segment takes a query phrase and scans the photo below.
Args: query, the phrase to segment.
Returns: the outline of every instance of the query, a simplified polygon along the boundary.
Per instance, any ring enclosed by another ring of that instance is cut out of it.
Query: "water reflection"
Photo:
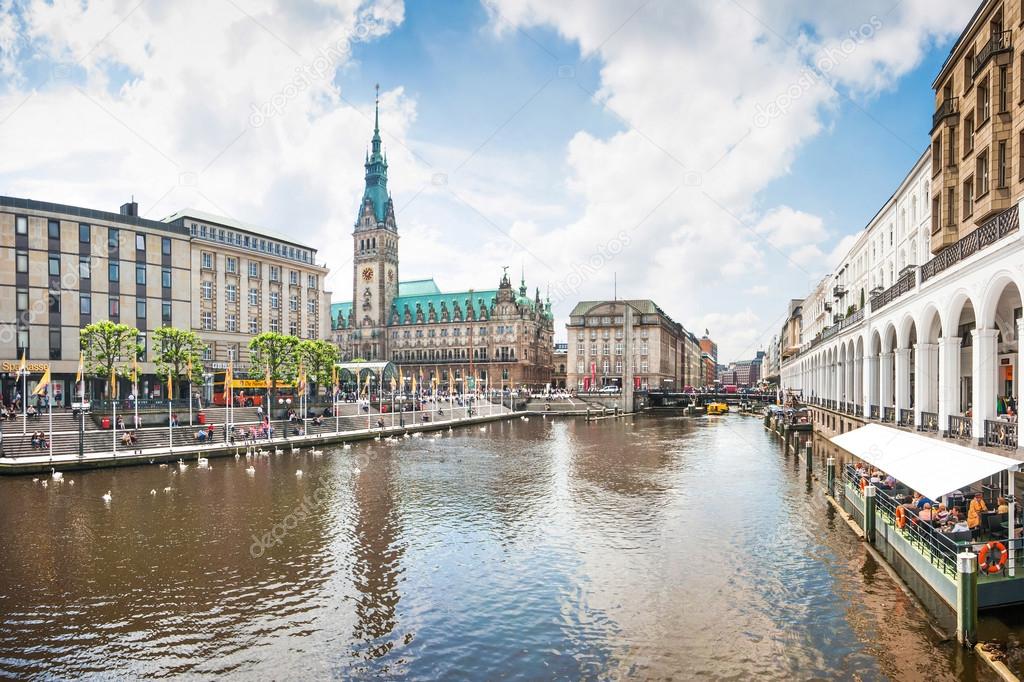
[[[43,488],[29,479],[0,479],[0,675],[154,677],[176,674],[279,678],[409,677],[418,679],[681,678],[822,677],[971,679],[975,661],[937,638],[912,603],[877,566],[821,497],[820,485],[752,419],[731,416],[718,419],[637,419],[594,423],[533,419],[329,452],[272,455],[252,461],[214,460],[212,470],[147,467],[70,475],[77,484]],[[99,498],[108,489],[114,496],[108,507]]]

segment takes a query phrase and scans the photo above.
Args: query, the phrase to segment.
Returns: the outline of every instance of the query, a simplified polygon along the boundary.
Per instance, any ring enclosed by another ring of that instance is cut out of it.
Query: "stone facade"
[[[473,376],[479,386],[543,388],[552,381],[553,318],[549,301],[542,301],[538,289],[532,298],[523,279],[515,290],[506,272],[495,287],[456,292],[442,292],[433,279],[399,281],[399,236],[393,204],[387,189],[388,164],[380,142],[379,120],[376,116],[371,148],[364,162],[365,188],[353,232],[353,285],[351,302],[334,303],[331,310],[332,334],[344,360],[389,360],[401,366],[405,378],[417,376],[420,386],[432,385],[435,378],[443,390],[453,377],[461,390]]]
[[[651,300],[585,301],[576,305],[567,324],[568,344],[566,386],[579,391],[596,390],[610,385],[619,387],[632,380],[634,388],[642,390],[681,390],[685,386],[705,386],[701,348],[697,338],[674,321]],[[632,329],[626,330],[627,306],[630,310]]]

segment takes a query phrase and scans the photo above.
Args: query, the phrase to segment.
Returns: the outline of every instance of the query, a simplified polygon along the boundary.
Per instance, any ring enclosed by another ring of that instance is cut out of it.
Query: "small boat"
[[[724,414],[729,412],[729,405],[723,402],[711,402],[706,407],[707,415],[717,415]]]

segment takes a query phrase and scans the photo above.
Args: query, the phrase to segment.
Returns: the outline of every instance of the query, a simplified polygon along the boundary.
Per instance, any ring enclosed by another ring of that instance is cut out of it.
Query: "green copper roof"
[[[404,315],[405,307],[408,306],[410,312],[415,315],[417,303],[421,306],[422,311],[425,316],[429,314],[430,307],[432,303],[437,316],[441,315],[441,303],[444,303],[448,311],[449,315],[453,315],[456,304],[465,315],[466,311],[466,301],[472,298],[471,304],[474,309],[474,314],[478,314],[478,308],[481,302],[489,308],[497,297],[497,290],[475,290],[471,292],[451,292],[431,294],[400,296],[395,299],[394,307],[400,315]]]
[[[419,296],[424,295],[440,294],[442,292],[433,279],[425,279],[402,282],[399,283],[399,297]]]
[[[375,103],[375,121],[374,134],[371,141],[371,151],[366,158],[364,165],[365,171],[365,187],[363,200],[369,199],[373,202],[375,216],[378,222],[385,221],[388,200],[387,181],[387,161],[381,151],[381,139],[379,131],[379,97]]]

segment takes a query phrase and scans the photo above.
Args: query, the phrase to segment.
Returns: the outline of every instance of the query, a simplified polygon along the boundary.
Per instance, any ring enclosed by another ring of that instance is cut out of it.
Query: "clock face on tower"
[[[373,279],[373,267],[365,267],[362,271],[362,279],[368,282]]]

